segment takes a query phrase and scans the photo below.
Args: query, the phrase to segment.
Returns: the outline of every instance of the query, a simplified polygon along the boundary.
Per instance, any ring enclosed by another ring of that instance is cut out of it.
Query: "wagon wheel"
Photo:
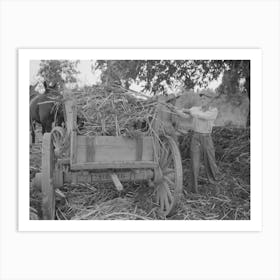
[[[62,156],[61,155],[63,147],[64,141],[65,130],[61,127],[56,126],[56,127],[53,128],[51,132],[53,145],[54,147],[54,152],[56,157]]]
[[[54,146],[52,140],[52,133],[45,133],[43,137],[42,148],[42,189],[43,197],[42,206],[43,220],[53,220],[55,217],[55,192],[53,179],[54,175],[55,161]]]
[[[165,137],[160,144],[159,152],[158,154],[160,179],[158,180],[156,188],[156,201],[160,206],[161,210],[165,216],[171,215],[177,204],[180,198],[182,191],[183,183],[183,179],[182,164],[181,159],[180,152],[176,143],[171,137]]]

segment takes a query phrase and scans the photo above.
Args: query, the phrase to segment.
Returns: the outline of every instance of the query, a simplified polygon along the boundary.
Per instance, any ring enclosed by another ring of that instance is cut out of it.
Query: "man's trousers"
[[[211,134],[207,133],[200,133],[194,132],[192,137],[190,150],[191,152],[191,191],[196,192],[198,191],[198,179],[200,167],[200,159],[202,156],[207,177],[210,182],[216,181],[217,171],[217,167],[215,159],[215,151],[212,139]]]

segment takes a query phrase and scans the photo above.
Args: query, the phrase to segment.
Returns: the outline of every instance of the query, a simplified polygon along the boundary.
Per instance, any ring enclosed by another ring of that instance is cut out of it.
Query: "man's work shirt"
[[[211,107],[209,107],[209,109],[205,111],[203,111],[201,106],[197,107],[194,107],[190,108],[190,114],[193,118],[193,129],[195,132],[204,133],[211,133],[213,128],[215,119],[217,118],[218,112],[217,108]]]

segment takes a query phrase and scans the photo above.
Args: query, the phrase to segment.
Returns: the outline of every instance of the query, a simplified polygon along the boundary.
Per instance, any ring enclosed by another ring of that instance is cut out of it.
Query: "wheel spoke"
[[[176,178],[174,173],[173,174],[169,174],[165,176],[167,177],[170,181],[172,181],[173,184],[176,184]]]
[[[164,210],[165,199],[164,196],[161,192],[160,199],[160,205],[161,211],[165,211]]]
[[[171,151],[168,156],[169,157],[167,157],[165,162],[163,162],[162,169],[164,169],[168,167],[172,161],[173,159],[173,155],[172,157]]]
[[[55,127],[55,129],[54,127],[51,133],[52,137],[52,141],[55,148],[58,148],[62,146],[64,136],[64,132],[63,128],[59,127]]]
[[[163,145],[162,149],[162,153],[160,157],[160,165],[161,165],[165,162],[167,157],[168,157],[169,151],[167,147],[165,146],[167,145]]]
[[[160,194],[158,190],[156,193],[156,204],[158,204],[159,206],[160,202]]]
[[[165,168],[163,171],[163,175],[168,176],[172,174],[173,174],[174,177],[175,173],[174,169],[169,168]]]
[[[171,202],[173,201],[173,197],[171,193],[170,189],[166,183],[164,181],[163,185],[164,184],[166,189],[167,195]]]
[[[174,187],[175,184],[176,183],[172,181],[168,176],[164,176],[165,183],[166,181],[170,187]]]
[[[171,205],[169,202],[168,197],[166,194],[164,197],[165,206],[163,211],[165,211],[165,212],[169,210]]]
[[[56,146],[61,144],[62,140],[62,138],[60,134],[56,132],[54,132],[53,135],[53,144]]]

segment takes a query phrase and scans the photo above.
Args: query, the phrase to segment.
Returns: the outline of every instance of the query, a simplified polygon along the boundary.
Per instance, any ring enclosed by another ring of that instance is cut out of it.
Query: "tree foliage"
[[[57,84],[57,87],[59,90],[62,89],[65,83],[74,83],[77,81],[76,76],[79,72],[77,69],[78,60],[73,61],[67,60],[41,60],[40,64],[40,68],[38,72],[38,75],[42,77],[43,79],[49,83],[53,84]]]
[[[225,66],[223,73],[222,84],[218,87],[217,91],[222,94],[224,94],[230,97],[242,92],[241,85],[241,81],[243,84],[244,90],[243,90],[247,95],[250,100],[250,61],[248,60],[229,60],[224,62],[226,67]]]
[[[95,69],[100,69],[102,73],[101,81],[109,83],[111,82],[122,83],[125,87],[129,87],[133,83],[141,83],[144,87],[144,91],[148,91],[154,93],[154,94],[165,91],[166,85],[172,88],[176,85],[180,84],[186,89],[192,89],[196,86],[205,87],[212,81],[218,78],[221,73],[224,73],[224,77],[222,85],[219,89],[221,93],[231,94],[236,92],[241,79],[246,80],[244,85],[248,95],[250,98],[250,61],[246,60],[109,60],[98,60],[95,64]]]

